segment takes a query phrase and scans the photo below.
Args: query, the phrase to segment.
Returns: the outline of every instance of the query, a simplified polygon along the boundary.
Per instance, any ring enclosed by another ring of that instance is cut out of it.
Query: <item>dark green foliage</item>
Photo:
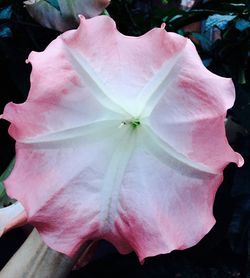
[[[0,37],[10,37],[12,35],[10,27],[6,23],[11,17],[12,12],[12,8],[11,5],[8,5],[8,6],[1,8],[0,9]]]
[[[57,0],[46,0],[47,2],[57,9],[60,10],[59,4]]]
[[[11,203],[11,199],[6,195],[4,187],[3,182],[10,174],[14,166],[15,160],[16,159],[13,159],[7,168],[0,177],[0,207],[3,207],[9,205]]]

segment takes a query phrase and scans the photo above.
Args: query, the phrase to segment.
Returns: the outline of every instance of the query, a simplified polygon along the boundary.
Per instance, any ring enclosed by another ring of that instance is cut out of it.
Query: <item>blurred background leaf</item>
[[[13,200],[8,197],[5,190],[3,182],[5,181],[10,174],[14,166],[15,160],[16,159],[12,159],[11,163],[9,165],[6,169],[2,174],[0,177],[0,208],[3,207],[4,207],[14,202],[13,201]]]

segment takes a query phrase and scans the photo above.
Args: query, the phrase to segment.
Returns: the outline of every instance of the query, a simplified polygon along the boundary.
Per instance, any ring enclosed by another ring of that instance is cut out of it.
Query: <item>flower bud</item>
[[[57,0],[58,5],[53,5],[48,2],[50,1],[40,0],[28,0],[24,2],[27,12],[38,22],[42,25],[48,28],[57,30],[63,32],[67,30],[72,29],[77,27],[79,23],[79,19],[78,15],[81,14],[88,18],[93,17],[102,13],[105,8],[110,4],[110,0]]]

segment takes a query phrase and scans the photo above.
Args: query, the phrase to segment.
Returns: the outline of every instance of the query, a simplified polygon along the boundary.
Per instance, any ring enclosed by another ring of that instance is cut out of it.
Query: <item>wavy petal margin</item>
[[[22,104],[7,104],[2,117],[11,122],[9,133],[15,138],[17,157],[14,169],[5,183],[8,194],[21,202],[28,214],[28,221],[35,226],[46,243],[55,250],[72,256],[86,240],[106,239],[114,244],[123,255],[135,250],[141,262],[147,257],[170,252],[175,249],[183,249],[195,245],[214,226],[213,205],[216,192],[223,179],[223,170],[229,162],[236,162],[240,167],[243,163],[242,157],[233,151],[226,140],[224,122],[226,112],[233,104],[235,97],[232,81],[212,74],[202,64],[193,45],[188,39],[173,33],[168,33],[162,28],[156,28],[139,37],[127,37],[118,32],[112,18],[102,16],[87,20],[82,16],[79,28],[65,33],[52,42],[43,53],[32,52],[28,60],[32,63],[31,88],[27,101]]]

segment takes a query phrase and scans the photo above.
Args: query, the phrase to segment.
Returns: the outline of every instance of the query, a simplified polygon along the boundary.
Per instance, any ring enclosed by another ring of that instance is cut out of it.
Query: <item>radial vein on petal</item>
[[[98,121],[88,124],[63,130],[56,132],[52,132],[45,135],[44,136],[40,136],[36,138],[27,139],[23,140],[19,140],[19,142],[24,143],[31,144],[35,143],[37,144],[55,142],[60,142],[74,139],[79,138],[86,137],[94,139],[100,138],[100,140],[107,134],[111,135],[110,131],[112,128],[112,131],[117,127],[119,126],[120,120],[104,120],[102,121]]]
[[[112,208],[114,213],[117,209],[117,205],[120,187],[122,182],[127,165],[132,155],[135,148],[137,137],[137,130],[133,129],[130,127],[124,127],[118,139],[118,145],[115,150],[113,154],[112,158],[107,168],[106,174],[104,178],[102,195],[104,199],[102,210],[102,217],[101,217],[103,225],[101,230],[101,234],[107,232],[107,229],[112,226],[112,214]]]
[[[106,87],[106,86],[97,73],[80,53],[76,50],[72,50],[67,46],[64,44],[66,50],[68,54],[74,62],[74,67],[76,67],[76,71],[80,73],[80,77],[85,84],[88,79],[94,87],[95,89],[90,92],[94,95],[94,96],[98,102],[108,109],[114,112],[125,115],[130,115],[131,116],[122,106],[113,99],[110,97],[108,92],[112,90],[111,89]]]
[[[165,161],[165,163],[170,161],[170,159],[182,164],[186,167],[188,167],[199,171],[200,172],[216,175],[218,172],[205,165],[198,162],[196,162],[185,156],[177,151],[167,143],[160,138],[151,128],[150,126],[146,125],[145,124],[142,128],[145,133],[144,137],[147,144],[147,145],[150,149],[158,158],[162,158],[163,159],[160,159]]]
[[[143,116],[141,117],[149,116],[152,111],[164,93],[166,93],[167,89],[171,83],[170,82],[171,76],[172,78],[171,73],[175,66],[177,64],[181,57],[183,53],[185,46],[178,54],[166,61],[160,69],[160,70],[156,72],[156,73],[144,87],[138,95],[137,103],[138,107],[138,116]]]

